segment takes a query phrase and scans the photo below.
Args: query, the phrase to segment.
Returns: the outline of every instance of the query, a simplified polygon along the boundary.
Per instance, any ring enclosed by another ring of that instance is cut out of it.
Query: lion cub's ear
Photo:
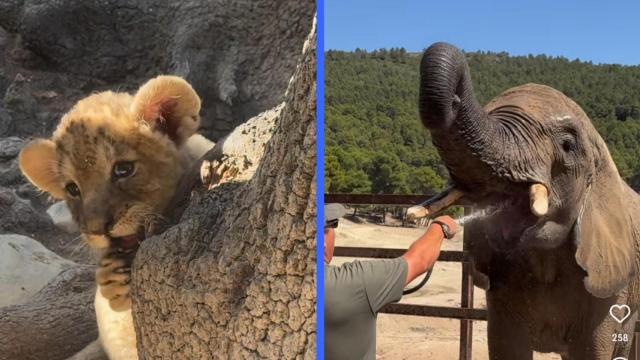
[[[62,199],[64,195],[64,191],[59,182],[56,170],[57,164],[56,146],[52,141],[44,139],[37,139],[26,145],[21,151],[19,157],[19,166],[22,172],[32,184],[41,190],[47,192],[53,197],[57,199]]]
[[[172,76],[159,76],[150,80],[140,88],[134,97],[131,110],[135,117],[148,123],[152,129],[164,133],[178,145],[182,145],[188,138],[196,132],[200,122],[199,114],[201,102],[199,97],[190,84],[180,77]]]

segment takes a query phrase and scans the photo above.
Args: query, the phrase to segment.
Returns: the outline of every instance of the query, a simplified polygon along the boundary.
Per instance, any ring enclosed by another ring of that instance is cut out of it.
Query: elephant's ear
[[[636,244],[637,231],[634,227],[629,209],[634,197],[638,196],[615,174],[614,178],[609,177],[607,187],[602,184],[594,183],[587,188],[584,203],[573,230],[577,247],[576,256],[577,263],[587,272],[584,282],[587,291],[597,297],[604,298],[612,296],[624,288],[635,275],[637,270],[635,260],[637,251]]]

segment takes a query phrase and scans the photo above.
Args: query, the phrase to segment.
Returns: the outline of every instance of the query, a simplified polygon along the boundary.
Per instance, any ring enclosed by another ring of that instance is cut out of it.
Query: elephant
[[[414,217],[430,216],[452,205],[469,205],[480,215],[465,225],[476,284],[486,290],[489,357],[494,360],[532,360],[534,351],[561,354],[563,360],[607,360],[629,357],[640,300],[640,243],[640,197],[621,178],[604,141],[580,106],[559,91],[547,86],[530,83],[509,89],[482,107],[475,97],[468,65],[464,54],[454,46],[444,43],[435,43],[424,51],[420,64],[419,115],[450,175],[450,188],[407,213]]]

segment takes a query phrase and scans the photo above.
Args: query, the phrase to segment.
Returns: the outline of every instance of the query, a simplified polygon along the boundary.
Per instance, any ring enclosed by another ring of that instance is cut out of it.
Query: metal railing
[[[392,314],[460,319],[459,360],[472,360],[472,339],[473,321],[487,321],[487,313],[485,309],[478,309],[474,308],[473,300],[474,290],[472,270],[467,251],[468,238],[467,233],[463,233],[463,251],[441,251],[437,261],[462,262],[461,295],[461,307],[451,307],[396,303],[387,305],[379,312]],[[434,194],[416,195],[358,194],[324,194],[325,203],[338,203],[354,205],[377,205],[410,206],[417,205]],[[366,247],[335,247],[334,256],[343,257],[374,258],[395,258],[401,256],[407,249],[376,248]],[[637,340],[640,333],[640,320],[636,323],[633,349],[629,360],[640,360],[640,345]]]

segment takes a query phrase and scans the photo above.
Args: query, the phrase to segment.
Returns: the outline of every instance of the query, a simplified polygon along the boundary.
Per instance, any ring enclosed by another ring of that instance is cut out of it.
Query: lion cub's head
[[[89,244],[97,248],[117,247],[128,248],[135,247],[142,238],[145,223],[162,212],[172,197],[179,179],[188,163],[181,148],[189,137],[194,134],[199,125],[200,98],[184,79],[172,76],[159,76],[144,84],[134,96],[124,93],[104,92],[92,95],[78,102],[62,119],[51,139],[37,139],[28,144],[21,152],[19,162],[21,170],[34,185],[57,199],[64,199]]]

